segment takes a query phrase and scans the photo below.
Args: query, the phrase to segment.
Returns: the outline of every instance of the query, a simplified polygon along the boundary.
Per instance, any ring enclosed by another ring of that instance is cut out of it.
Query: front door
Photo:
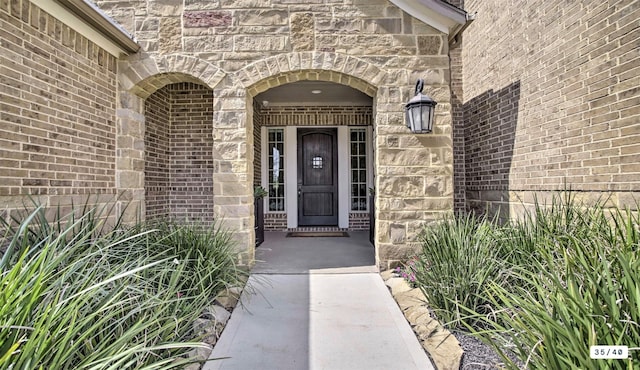
[[[304,129],[297,130],[298,160],[298,226],[336,226],[338,222],[337,202],[338,198],[337,189],[337,129]]]

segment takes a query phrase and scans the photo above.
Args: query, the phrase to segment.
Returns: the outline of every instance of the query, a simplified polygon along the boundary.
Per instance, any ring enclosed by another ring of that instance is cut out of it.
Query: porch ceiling
[[[267,101],[267,106],[289,106],[312,105],[316,106],[320,105],[335,106],[343,105],[356,106],[372,106],[372,97],[348,86],[330,82],[318,81],[300,81],[272,88],[255,96],[256,101],[264,106],[264,102]],[[313,93],[314,90],[319,90],[321,93]]]

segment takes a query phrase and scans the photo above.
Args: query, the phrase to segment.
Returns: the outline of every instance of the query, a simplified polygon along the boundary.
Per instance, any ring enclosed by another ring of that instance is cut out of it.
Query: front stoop
[[[382,278],[399,306],[420,342],[422,346],[430,357],[437,370],[459,370],[461,363],[463,354],[463,350],[456,338],[435,319],[431,316],[425,296],[419,288],[411,288],[406,280],[396,275],[392,269],[381,273]]]

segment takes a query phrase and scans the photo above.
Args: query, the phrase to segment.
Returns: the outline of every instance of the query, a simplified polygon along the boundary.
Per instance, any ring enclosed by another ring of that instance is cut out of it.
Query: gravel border
[[[501,359],[492,347],[484,343],[470,334],[458,331],[452,333],[458,340],[464,352],[460,368],[462,370],[474,370],[501,369],[503,364]]]

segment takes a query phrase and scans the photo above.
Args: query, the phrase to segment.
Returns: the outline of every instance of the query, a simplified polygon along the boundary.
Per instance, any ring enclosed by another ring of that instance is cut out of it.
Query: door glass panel
[[[367,170],[366,165],[367,161],[366,154],[366,129],[362,128],[355,128],[351,129],[350,136],[351,141],[350,146],[351,150],[350,154],[351,158],[350,162],[351,166],[351,195],[351,211],[367,211]]]
[[[269,183],[268,188],[269,197],[268,201],[269,207],[269,211],[284,211],[285,196],[284,187],[284,129],[268,129],[268,179]]]

